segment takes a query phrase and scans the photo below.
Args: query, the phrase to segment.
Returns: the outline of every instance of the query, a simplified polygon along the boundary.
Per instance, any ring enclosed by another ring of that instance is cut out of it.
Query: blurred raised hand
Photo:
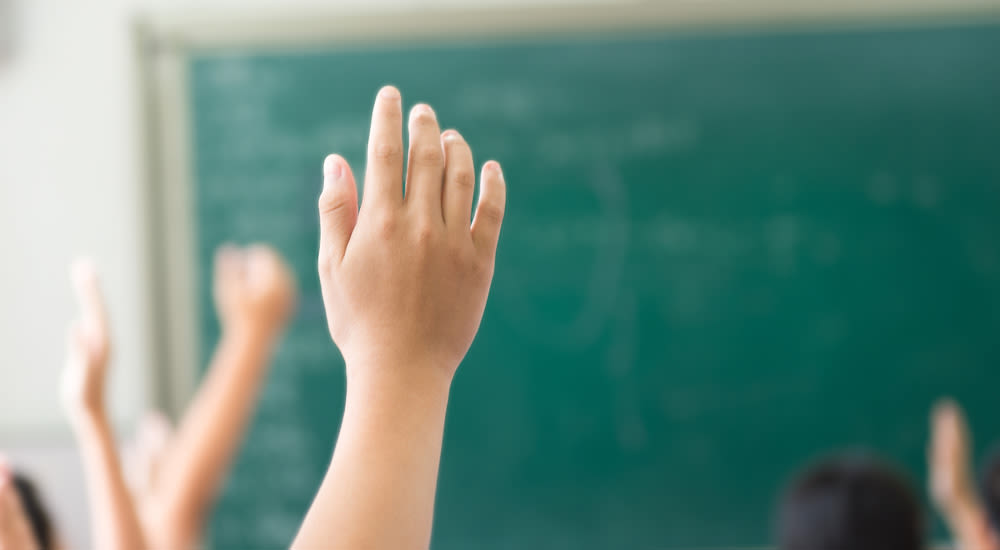
[[[930,450],[930,493],[935,504],[943,511],[953,510],[975,499],[975,487],[971,472],[970,439],[964,415],[960,407],[952,399],[943,399],[935,405],[932,415],[931,424],[932,436]]]
[[[217,250],[215,259],[214,294],[217,312],[224,331],[245,330],[276,332],[283,328],[295,306],[297,294],[295,280],[289,267],[276,251],[266,245],[253,245],[243,249],[230,245],[224,245]]]
[[[971,438],[964,414],[960,406],[950,398],[945,398],[936,403],[931,416],[931,439],[928,451],[930,497],[962,550],[1000,550],[997,539],[993,534],[985,511],[976,491],[971,454]]]
[[[62,377],[61,391],[63,403],[72,420],[84,414],[104,411],[104,390],[107,368],[111,352],[110,334],[106,309],[95,266],[90,260],[85,259],[75,262],[71,269],[71,280],[80,312],[69,330],[66,361]]]
[[[225,244],[216,251],[213,289],[217,312],[222,331],[210,364],[195,395],[172,435],[166,420],[155,420],[143,429],[148,431],[146,464],[140,456],[139,486],[144,495],[142,510],[150,540],[156,548],[199,548],[206,522],[248,426],[275,349],[295,307],[297,296],[295,279],[288,265],[274,249],[264,245],[254,245],[243,248]]]

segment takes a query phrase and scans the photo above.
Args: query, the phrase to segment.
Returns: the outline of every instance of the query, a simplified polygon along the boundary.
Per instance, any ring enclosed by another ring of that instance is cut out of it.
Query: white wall
[[[112,314],[115,362],[110,389],[111,411],[117,422],[133,417],[145,401],[143,367],[148,361],[147,285],[137,204],[135,126],[127,69],[129,63],[125,22],[126,2],[84,2],[49,0],[14,0],[16,40],[13,55],[0,68],[0,342],[4,358],[0,365],[0,450],[35,476],[54,511],[65,537],[73,548],[87,548],[85,496],[77,456],[59,407],[57,390],[67,324],[73,313],[66,266],[75,255],[87,251],[99,262]]]

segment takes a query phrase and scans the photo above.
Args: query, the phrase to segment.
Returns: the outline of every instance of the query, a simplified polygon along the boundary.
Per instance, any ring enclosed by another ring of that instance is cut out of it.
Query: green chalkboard
[[[774,495],[790,472],[817,453],[847,445],[873,446],[922,478],[927,409],[940,394],[953,394],[967,406],[976,434],[1000,436],[1000,417],[995,414],[1000,365],[1000,25],[686,33],[347,46],[299,50],[255,48],[193,52],[187,60],[199,281],[208,290],[211,254],[223,240],[272,242],[295,264],[303,301],[270,375],[254,425],[212,521],[212,544],[219,549],[277,548],[289,542],[320,481],[335,441],[344,398],[343,364],[327,333],[315,269],[322,158],[340,151],[362,175],[372,95],[383,82],[400,86],[406,103],[431,102],[444,124],[465,133],[480,162],[496,157],[505,165],[509,200],[492,290],[481,329],[454,383],[445,437],[433,545],[437,549],[525,549],[684,548],[768,543]],[[212,344],[218,332],[205,289],[199,320],[204,343]]]

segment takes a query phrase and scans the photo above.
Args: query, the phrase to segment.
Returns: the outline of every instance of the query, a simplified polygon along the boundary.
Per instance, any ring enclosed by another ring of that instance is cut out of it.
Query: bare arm
[[[931,442],[929,450],[930,490],[932,499],[961,550],[997,550],[996,541],[992,535],[986,513],[977,495],[973,479],[970,451],[971,443],[964,414],[958,404],[949,399],[943,399],[936,404],[931,419]]]
[[[346,360],[347,396],[342,425],[330,467],[294,543],[295,548],[426,548],[430,541],[438,466],[450,383],[479,326],[489,289],[505,201],[505,188],[498,164],[490,161],[483,169],[479,204],[474,222],[469,223],[476,177],[470,148],[456,131],[441,132],[432,109],[422,104],[412,109],[409,122],[410,150],[405,199],[403,195],[402,109],[398,91],[388,86],[378,94],[373,115],[363,204],[359,212],[355,181],[346,161],[330,155],[324,166],[324,189],[319,201],[321,227],[319,273],[331,336]]]
[[[81,318],[71,329],[66,367],[63,374],[63,398],[81,453],[87,484],[95,548],[111,550],[131,550],[145,548],[146,544],[133,501],[125,483],[116,448],[114,436],[106,415],[103,389],[110,350],[108,326],[101,293],[95,270],[90,262],[79,262],[73,268],[73,280],[81,310]]]
[[[328,471],[294,545],[298,548],[426,548],[430,540],[434,500],[448,393],[447,380],[426,381],[410,384],[390,380],[351,380],[336,449]]]
[[[32,531],[22,505],[20,497],[14,483],[13,475],[8,466],[4,457],[0,456],[0,550],[38,550],[38,543]]]
[[[113,434],[105,417],[96,415],[83,417],[75,423],[75,431],[85,470],[94,539],[94,548],[127,550],[147,547],[130,493],[124,481]]]
[[[276,253],[266,247],[256,246],[242,251],[229,247],[221,249],[216,261],[215,290],[218,311],[223,332],[204,380],[184,416],[163,460],[155,489],[154,517],[151,522],[158,545],[165,548],[189,548],[195,545],[200,537],[206,518],[249,423],[275,347],[295,301],[295,287],[290,273]]]

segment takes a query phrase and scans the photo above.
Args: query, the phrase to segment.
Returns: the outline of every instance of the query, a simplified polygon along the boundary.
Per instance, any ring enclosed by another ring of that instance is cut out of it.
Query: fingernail
[[[325,180],[336,181],[342,177],[343,171],[343,167],[336,155],[329,155],[324,162],[324,168]]]
[[[412,112],[412,116],[415,117],[424,114],[426,114],[432,117],[435,117],[435,114],[433,110],[429,105],[425,104],[418,104],[413,108]]]
[[[449,129],[444,132],[444,138],[447,140],[454,140],[458,138],[459,137],[459,133],[455,130]]]
[[[385,99],[400,99],[400,94],[398,89],[393,86],[385,86],[379,91],[379,96]]]
[[[499,163],[491,160],[486,163],[486,170],[492,171],[496,173],[502,177],[502,172]]]

